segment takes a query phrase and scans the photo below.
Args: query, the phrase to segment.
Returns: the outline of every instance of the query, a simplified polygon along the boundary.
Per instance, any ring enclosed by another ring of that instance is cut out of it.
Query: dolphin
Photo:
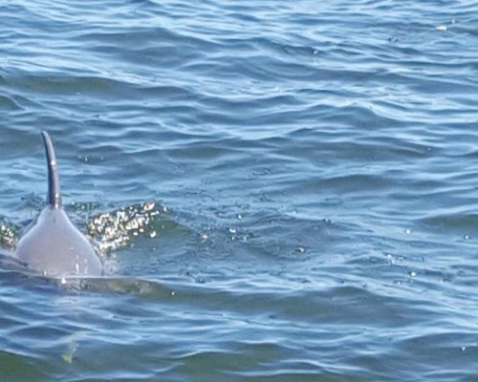
[[[30,269],[38,272],[46,276],[58,277],[71,276],[97,276],[102,275],[103,271],[102,263],[97,255],[93,246],[90,242],[72,223],[63,209],[60,188],[60,183],[57,162],[52,142],[49,135],[46,131],[41,131],[47,159],[48,179],[47,205],[42,211],[35,222],[18,242],[15,253],[16,257]]]

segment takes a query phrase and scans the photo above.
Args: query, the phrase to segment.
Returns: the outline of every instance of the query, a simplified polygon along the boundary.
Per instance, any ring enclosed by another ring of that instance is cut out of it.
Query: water
[[[108,276],[92,280],[49,280],[17,270],[5,255],[0,270],[0,381],[98,381],[103,380],[232,381],[475,381],[478,374],[477,268],[478,208],[477,2],[468,1],[331,1],[327,2],[229,1],[39,1],[0,2],[0,234],[3,254],[10,252],[22,231],[42,209],[46,190],[46,172],[39,130],[48,129],[56,145],[67,211],[78,226],[96,240],[108,269]]]

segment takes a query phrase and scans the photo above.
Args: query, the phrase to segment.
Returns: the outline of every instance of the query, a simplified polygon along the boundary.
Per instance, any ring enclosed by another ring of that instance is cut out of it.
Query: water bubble
[[[414,271],[411,271],[410,274],[411,277],[416,277],[417,275],[418,274]]]
[[[410,235],[414,232],[410,229],[408,228],[406,229],[405,230],[405,234]]]
[[[388,260],[390,265],[392,265],[396,262],[395,261],[392,254],[386,254],[386,256]]]

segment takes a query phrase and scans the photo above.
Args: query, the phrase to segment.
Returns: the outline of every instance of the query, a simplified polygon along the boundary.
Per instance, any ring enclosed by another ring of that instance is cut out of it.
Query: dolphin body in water
[[[70,276],[97,276],[103,274],[103,266],[92,245],[88,239],[75,227],[66,214],[62,206],[62,202],[57,162],[52,142],[47,132],[43,131],[42,135],[46,153],[48,172],[48,184],[47,205],[40,214],[36,221],[18,242],[15,253],[16,257],[29,268],[47,276],[59,277]]]

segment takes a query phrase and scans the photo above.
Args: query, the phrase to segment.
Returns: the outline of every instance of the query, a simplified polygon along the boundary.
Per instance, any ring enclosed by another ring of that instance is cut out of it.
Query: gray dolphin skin
[[[62,207],[58,169],[56,158],[52,142],[47,132],[43,130],[42,135],[47,159],[48,175],[48,184],[47,205],[42,211],[34,224],[19,241],[15,253],[19,260],[23,262],[29,268],[47,276],[62,277],[71,275],[92,276],[102,275],[103,269],[102,264],[90,242],[72,223]]]

